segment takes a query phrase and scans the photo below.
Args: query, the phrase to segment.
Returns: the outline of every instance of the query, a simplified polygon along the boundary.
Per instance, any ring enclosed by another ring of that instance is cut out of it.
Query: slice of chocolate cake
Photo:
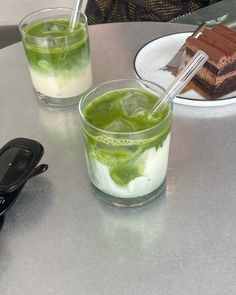
[[[236,32],[220,24],[211,29],[205,28],[203,32],[196,38],[189,36],[186,41],[186,62],[190,59],[197,50],[203,50],[210,58],[194,77],[194,82],[213,99],[218,98],[235,90],[236,90]]]

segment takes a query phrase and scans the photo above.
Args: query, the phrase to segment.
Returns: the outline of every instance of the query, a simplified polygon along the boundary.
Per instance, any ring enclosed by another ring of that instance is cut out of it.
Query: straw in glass
[[[76,23],[79,18],[81,10],[83,0],[74,0],[73,6],[72,8],[72,12],[69,25],[69,30],[72,31],[74,30]]]
[[[173,101],[177,94],[179,94],[181,91],[205,63],[208,59],[208,55],[199,49],[192,58],[187,64],[181,72],[177,75],[176,79],[172,82],[164,93],[163,95],[154,106],[149,116],[153,116],[163,105],[168,104]]]

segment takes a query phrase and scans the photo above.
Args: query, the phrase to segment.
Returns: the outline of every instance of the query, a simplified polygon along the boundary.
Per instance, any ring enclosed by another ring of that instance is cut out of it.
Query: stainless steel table
[[[43,175],[30,180],[27,184],[16,203],[6,215],[6,222],[0,234],[0,295],[76,295],[80,294],[93,295],[152,295],[211,295],[236,295],[236,195],[235,153],[236,147],[236,105],[222,107],[206,108],[174,105],[174,118],[166,192],[161,197],[143,207],[132,209],[118,209],[105,204],[96,198],[88,180],[77,108],[67,109],[49,109],[37,103],[32,88],[22,47],[19,43],[0,50],[0,68],[1,72],[0,87],[1,109],[0,107],[1,145],[15,137],[29,137],[39,141],[45,146],[45,154],[42,161],[49,164],[49,170]],[[194,26],[160,23],[124,23],[90,26],[90,33],[95,83],[122,77],[134,77],[133,66],[133,59],[137,51],[144,43],[161,35],[193,29]]]

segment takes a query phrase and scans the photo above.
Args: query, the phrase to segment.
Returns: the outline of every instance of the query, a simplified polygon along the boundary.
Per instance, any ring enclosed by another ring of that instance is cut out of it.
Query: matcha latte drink
[[[92,84],[91,62],[89,44],[86,16],[82,13],[73,30],[69,30],[69,25],[71,13],[71,9],[63,8],[54,8],[38,11],[26,17],[20,22],[19,26],[25,51],[27,56],[29,69],[33,85],[39,100],[47,104],[57,106],[63,106],[72,105],[78,103],[80,96],[90,88]]]
[[[172,105],[163,107],[160,112],[153,117],[149,116],[150,112],[164,90],[159,86],[151,82],[140,80],[118,80],[107,82],[93,89],[85,96],[81,100],[79,104],[79,109],[81,117],[84,138],[87,163],[90,180],[97,189],[98,194],[106,201],[114,205],[127,207],[141,205],[151,200],[162,192],[165,186],[167,170],[170,138],[172,117]]]

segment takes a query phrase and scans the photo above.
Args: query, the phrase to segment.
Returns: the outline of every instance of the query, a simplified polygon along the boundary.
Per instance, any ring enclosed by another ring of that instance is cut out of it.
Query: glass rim
[[[21,33],[25,35],[27,35],[27,34],[24,29],[23,25],[25,21],[29,18],[41,13],[45,12],[54,11],[66,11],[71,13],[72,9],[73,8],[65,7],[51,7],[53,8],[48,8],[40,9],[36,11],[32,12],[28,14],[19,21],[18,27]],[[83,24],[86,25],[87,25],[87,17],[85,13],[81,11],[80,16],[81,14],[84,18],[84,20]],[[29,35],[36,39],[43,39],[48,38],[47,36],[43,37]],[[66,35],[64,36],[54,36],[53,39],[61,38],[65,38],[66,36]],[[73,36],[73,34],[77,33],[79,31],[73,31],[68,35]],[[40,21],[39,19],[38,21]]]
[[[168,113],[165,117],[163,121],[159,122],[155,125],[146,129],[137,131],[122,132],[110,131],[97,127],[90,123],[85,117],[82,110],[82,105],[86,98],[99,88],[112,83],[121,82],[135,82],[148,83],[159,88],[160,90],[164,92],[165,90],[162,86],[154,82],[146,80],[140,79],[131,79],[127,78],[129,79],[120,79],[110,80],[102,83],[96,86],[91,89],[84,95],[82,97],[79,102],[78,108],[79,110],[81,120],[92,129],[105,135],[110,136],[119,136],[123,137],[132,135],[133,136],[138,136],[138,135],[147,133],[151,132],[160,126],[166,118],[168,118],[170,114],[172,112],[172,108],[171,106]],[[170,105],[172,106],[172,102]]]

